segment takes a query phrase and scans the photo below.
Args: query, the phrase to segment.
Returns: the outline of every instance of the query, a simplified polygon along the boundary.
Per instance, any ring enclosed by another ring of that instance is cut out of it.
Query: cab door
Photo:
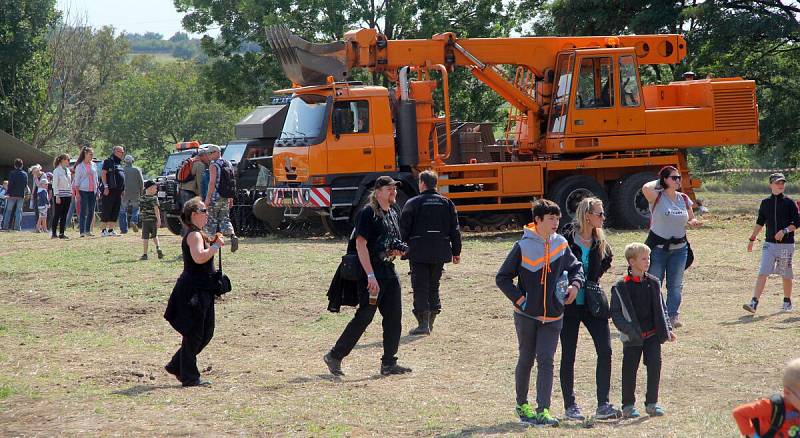
[[[375,158],[374,137],[371,130],[370,106],[368,99],[358,100],[335,101],[332,113],[331,131],[327,145],[328,149],[328,174],[340,174],[366,172],[374,172],[375,164]]]
[[[638,73],[638,66],[634,52],[629,54],[620,54],[618,58],[619,85],[618,126],[618,131],[627,133],[644,132],[645,126],[644,101],[641,92],[640,81]]]
[[[575,67],[574,97],[572,104],[572,134],[579,135],[592,135],[617,131],[616,88],[615,62],[613,54],[602,50],[588,50],[578,52]]]

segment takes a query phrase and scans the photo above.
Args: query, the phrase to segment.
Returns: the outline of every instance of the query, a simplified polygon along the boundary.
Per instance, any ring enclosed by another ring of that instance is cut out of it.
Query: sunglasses
[[[595,215],[593,216],[601,217],[605,218],[606,216],[604,212],[592,212],[589,214]]]
[[[682,178],[682,176],[678,175],[672,175],[668,177],[674,181],[680,181]]]
[[[200,209],[194,211],[198,213],[203,213],[203,214],[207,213],[207,208],[204,208]]]

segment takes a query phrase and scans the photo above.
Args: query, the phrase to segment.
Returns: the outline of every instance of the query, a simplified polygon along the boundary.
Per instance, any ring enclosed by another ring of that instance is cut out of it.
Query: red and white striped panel
[[[298,207],[322,208],[331,206],[331,188],[318,188],[276,188],[270,189],[271,193],[269,200],[269,204],[274,207],[284,207],[283,199],[289,196],[292,200],[292,206]]]
[[[317,187],[309,189],[309,201],[312,207],[329,207],[331,204],[331,189],[323,187],[321,188],[315,188]]]

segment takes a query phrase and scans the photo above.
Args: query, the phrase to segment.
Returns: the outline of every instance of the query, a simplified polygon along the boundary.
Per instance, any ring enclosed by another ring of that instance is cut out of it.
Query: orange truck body
[[[416,194],[415,175],[423,169],[434,169],[440,176],[440,191],[455,202],[461,215],[478,217],[477,223],[500,223],[504,214],[525,215],[533,198],[544,197],[556,198],[569,219],[579,198],[594,194],[612,205],[607,209],[622,227],[643,227],[649,214],[637,188],[665,164],[678,167],[684,175],[684,190],[691,193],[701,182],[690,177],[686,157],[686,148],[758,143],[759,137],[755,82],[738,78],[717,78],[673,82],[666,85],[641,85],[638,66],[646,64],[677,64],[686,56],[686,43],[681,35],[460,39],[450,33],[437,35],[429,40],[388,41],[373,29],[362,29],[345,34],[347,68],[362,68],[385,75],[397,89],[330,80],[325,84],[288,89],[300,107],[312,108],[321,124],[313,139],[291,133],[305,122],[305,114],[290,107],[284,133],[273,151],[273,170],[278,186],[267,194],[275,208],[314,208],[330,223],[344,230],[376,177],[386,173],[406,181],[406,197]],[[447,74],[457,67],[469,68],[473,75],[506,99],[509,114],[502,145],[494,147],[494,158],[452,162],[453,135],[437,135],[437,127],[451,133]],[[413,132],[397,108],[405,103],[414,107]],[[445,115],[439,115],[434,107],[434,91],[443,87]],[[309,190],[322,188],[329,201],[309,200]],[[415,144],[415,151],[404,150]]]

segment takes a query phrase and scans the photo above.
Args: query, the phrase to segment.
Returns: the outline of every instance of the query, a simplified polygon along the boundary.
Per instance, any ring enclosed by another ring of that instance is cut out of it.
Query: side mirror
[[[332,131],[338,141],[340,136],[344,130],[344,114],[345,110],[341,109],[335,109],[333,113],[332,127]]]

